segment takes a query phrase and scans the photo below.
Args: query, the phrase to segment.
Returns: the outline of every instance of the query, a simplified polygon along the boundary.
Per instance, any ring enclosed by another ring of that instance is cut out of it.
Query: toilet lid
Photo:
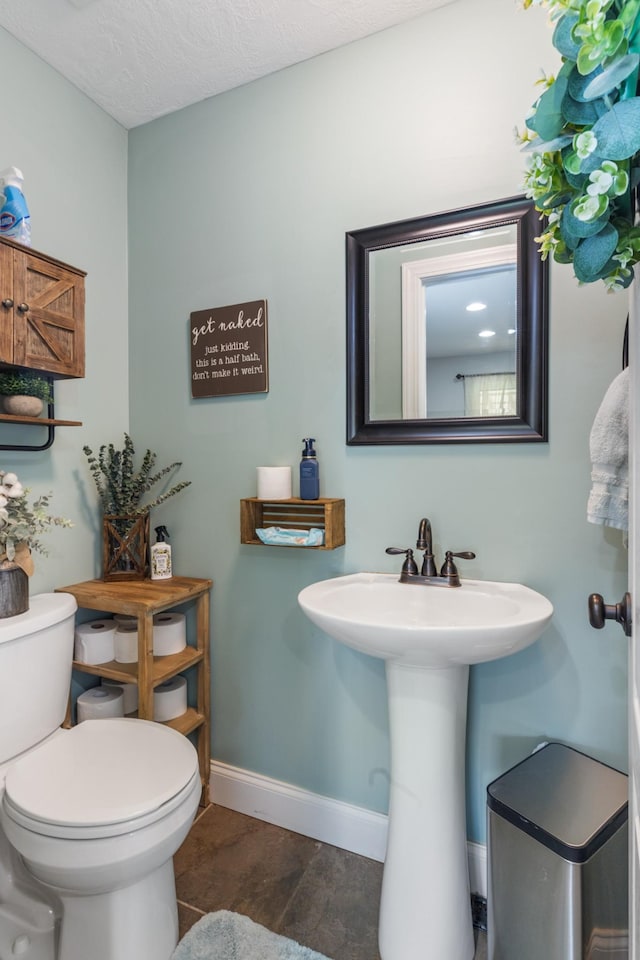
[[[13,807],[33,820],[57,825],[84,827],[120,823],[142,817],[166,804],[185,788],[198,769],[198,754],[188,739],[171,728],[153,722],[127,718],[111,718],[86,721],[35,749],[8,768],[4,790]]]

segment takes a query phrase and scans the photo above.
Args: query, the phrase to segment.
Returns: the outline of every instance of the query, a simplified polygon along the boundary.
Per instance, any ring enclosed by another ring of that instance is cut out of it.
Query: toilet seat
[[[187,738],[170,728],[153,722],[127,718],[111,718],[87,721],[46,742],[10,766],[6,773],[4,811],[13,821],[32,831],[46,836],[74,839],[113,837],[139,829],[164,817],[181,803],[199,777],[197,752]]]

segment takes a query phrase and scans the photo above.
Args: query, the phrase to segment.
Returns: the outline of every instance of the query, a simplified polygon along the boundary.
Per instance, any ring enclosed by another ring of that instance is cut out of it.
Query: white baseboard
[[[381,862],[385,856],[387,829],[387,816],[357,806],[321,796],[289,784],[215,760],[211,762],[210,795],[212,802],[264,821]],[[487,898],[486,864],[486,846],[468,841],[470,885],[471,891]]]

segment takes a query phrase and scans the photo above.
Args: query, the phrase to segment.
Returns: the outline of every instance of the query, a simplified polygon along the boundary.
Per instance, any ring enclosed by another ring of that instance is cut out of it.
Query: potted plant
[[[557,262],[571,263],[578,281],[585,283],[602,280],[610,291],[624,289],[632,282],[634,265],[640,261],[640,229],[635,222],[633,194],[640,178],[640,98],[637,94],[640,63],[640,0],[523,0],[525,8],[535,3],[548,7],[555,26],[552,43],[563,59],[556,77],[545,78],[545,88],[526,121],[527,131],[520,138],[530,155],[525,182],[527,194],[546,219],[546,227],[538,239],[543,258],[550,254]]]
[[[135,451],[131,437],[125,432],[123,449],[118,449],[112,444],[102,445],[96,457],[89,445],[83,447],[98,494],[103,513],[103,580],[144,579],[147,572],[147,555],[149,536],[149,515],[151,510],[190,485],[191,481],[180,481],[164,492],[143,503],[145,496],[165,476],[182,465],[176,461],[155,472],[156,454],[147,449],[138,470],[134,465]]]
[[[0,618],[10,617],[28,610],[28,577],[32,575],[34,568],[31,552],[48,553],[39,537],[53,526],[71,527],[71,521],[48,513],[51,494],[40,495],[32,504],[27,497],[31,490],[23,487],[15,473],[0,471]]]
[[[2,371],[0,375],[0,392],[4,412],[14,415],[36,417],[42,413],[44,403],[52,402],[53,398],[50,381],[46,378],[30,371]]]

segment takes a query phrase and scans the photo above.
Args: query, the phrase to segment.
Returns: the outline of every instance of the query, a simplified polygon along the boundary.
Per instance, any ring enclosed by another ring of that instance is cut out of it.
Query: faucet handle
[[[470,551],[455,552],[446,550],[444,563],[440,572],[440,577],[457,577],[458,573],[456,565],[453,561],[453,557],[464,559],[475,559],[476,555]]]
[[[388,554],[393,555],[407,555],[402,567],[402,574],[417,575],[418,571],[417,565],[413,556],[413,550],[409,548],[403,548],[389,547],[384,551]]]

